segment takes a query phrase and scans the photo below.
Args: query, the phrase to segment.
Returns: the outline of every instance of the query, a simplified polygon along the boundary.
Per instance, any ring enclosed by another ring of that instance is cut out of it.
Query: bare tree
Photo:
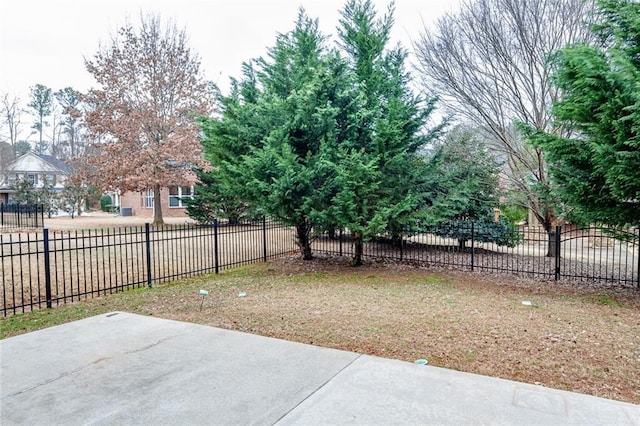
[[[546,231],[551,231],[557,222],[557,210],[548,195],[549,182],[545,159],[542,151],[526,143],[521,126],[562,135],[569,130],[554,125],[551,114],[551,105],[559,96],[558,90],[551,85],[551,69],[548,56],[566,45],[587,40],[592,36],[585,22],[590,19],[594,4],[589,0],[463,0],[460,11],[440,18],[433,30],[426,28],[414,45],[418,61],[417,67],[429,88],[439,95],[442,103],[453,113],[484,129],[502,160],[508,164],[508,179],[515,188],[524,194],[528,206]]]
[[[16,143],[18,142],[18,138],[21,132],[21,123],[22,110],[20,107],[20,99],[16,96],[11,96],[7,93],[2,95],[0,102],[0,111],[2,123],[6,130],[6,139],[12,148],[14,159],[17,153],[16,150]]]
[[[48,153],[56,158],[62,158],[63,152],[63,148],[60,144],[63,130],[62,123],[63,120],[60,106],[56,103],[52,102],[50,110],[51,124],[50,122],[48,137],[49,140]]]
[[[96,146],[100,153],[92,158],[97,174],[102,188],[116,188],[122,191],[139,191],[154,189],[154,223],[163,223],[159,189],[171,185],[181,185],[195,164],[204,167],[196,122],[197,115],[209,114],[212,103],[212,85],[201,76],[199,58],[188,48],[186,32],[171,24],[162,27],[160,16],[141,16],[139,29],[128,23],[113,37],[109,46],[102,46],[92,60],[85,60],[87,69],[95,78],[101,88],[91,90],[84,99],[89,107],[86,117],[87,124],[94,137],[100,137],[106,141]]]

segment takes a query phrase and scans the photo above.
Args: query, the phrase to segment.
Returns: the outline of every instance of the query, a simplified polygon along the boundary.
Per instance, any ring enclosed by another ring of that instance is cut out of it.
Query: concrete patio
[[[0,340],[1,374],[0,423],[4,425],[66,425],[87,424],[110,425],[170,425],[209,424],[222,425],[431,424],[448,425],[511,424],[640,425],[640,406],[533,385],[296,343],[192,324],[124,313],[114,312],[19,336]]]

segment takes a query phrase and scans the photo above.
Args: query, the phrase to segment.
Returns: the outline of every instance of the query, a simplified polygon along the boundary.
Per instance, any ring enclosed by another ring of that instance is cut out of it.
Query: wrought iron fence
[[[5,228],[11,228],[15,229],[20,228],[43,228],[44,224],[44,206],[41,204],[6,204],[2,203],[0,206],[0,227]]]
[[[640,287],[640,229],[614,233],[602,228],[557,227],[551,233],[536,227],[524,227],[513,229],[511,245],[498,245],[485,235],[479,235],[472,222],[458,222],[453,230],[446,232],[440,227],[421,227],[401,236],[382,235],[365,242],[363,248],[363,257],[411,262],[427,265],[441,266],[473,271],[504,272],[534,278],[557,280],[565,279],[606,282]],[[354,256],[353,238],[348,232],[336,231],[317,235],[313,244],[314,252],[342,256]]]
[[[262,261],[296,251],[294,232],[288,227],[275,222],[262,221],[233,224],[216,221],[210,225],[149,226],[70,231],[52,231],[0,234],[1,297],[3,315],[52,306],[88,297],[121,291],[125,289],[152,285],[157,282],[164,282],[207,273],[217,273],[221,270],[244,264]]]
[[[84,298],[207,273],[217,273],[221,270],[297,252],[293,228],[264,220],[240,224],[218,223],[208,225],[150,226],[71,231],[52,231],[0,234],[0,253],[2,314],[6,315],[59,304]],[[419,263],[473,271],[503,272],[535,278],[554,280],[567,279],[587,281],[600,281],[640,287],[640,229],[614,234],[600,228],[557,228],[550,234],[539,228],[513,229],[507,245],[498,245],[471,222],[457,223],[458,228],[423,227],[399,236],[379,236],[364,243],[363,257]],[[344,231],[314,235],[313,252],[344,256],[354,256],[353,237]]]

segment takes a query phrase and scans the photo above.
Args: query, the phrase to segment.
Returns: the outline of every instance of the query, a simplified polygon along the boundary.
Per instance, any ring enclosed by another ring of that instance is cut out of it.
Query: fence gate
[[[558,252],[556,256],[556,274],[563,278],[583,280],[594,280],[626,283],[640,287],[640,228],[633,231],[615,231],[604,228],[578,228],[566,227],[563,231],[558,227],[557,234],[561,236],[558,240]]]

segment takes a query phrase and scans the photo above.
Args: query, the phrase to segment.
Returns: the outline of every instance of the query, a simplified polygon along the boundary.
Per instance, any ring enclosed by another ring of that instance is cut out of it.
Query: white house
[[[6,168],[0,171],[0,203],[11,203],[13,193],[16,193],[12,186],[19,180],[25,178],[30,179],[34,184],[34,188],[41,188],[46,183],[52,186],[53,191],[61,191],[64,187],[64,183],[67,177],[71,172],[70,167],[63,161],[55,158],[49,155],[39,154],[32,152],[28,152],[8,164]]]

